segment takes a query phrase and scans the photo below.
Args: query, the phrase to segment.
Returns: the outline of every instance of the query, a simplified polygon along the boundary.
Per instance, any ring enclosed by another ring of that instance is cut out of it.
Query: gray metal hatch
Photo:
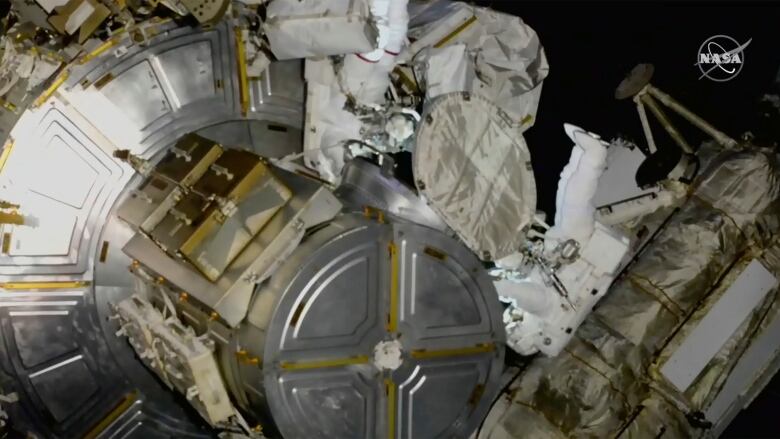
[[[387,224],[348,214],[314,235],[317,246],[303,246],[286,263],[297,268],[286,285],[268,330],[264,355],[265,388],[273,417],[285,438],[409,438],[468,437],[482,420],[496,392],[503,365],[503,330],[500,305],[494,290],[477,258],[457,241],[437,231],[408,223]],[[374,352],[380,344],[400,347],[401,363],[388,365]],[[323,243],[316,234],[327,236]]]

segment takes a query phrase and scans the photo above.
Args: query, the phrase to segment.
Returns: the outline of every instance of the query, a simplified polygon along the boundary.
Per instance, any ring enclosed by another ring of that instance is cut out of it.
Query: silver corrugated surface
[[[722,349],[686,395],[677,394],[653,379],[649,372],[661,351],[675,338],[678,330],[712,293],[726,287],[740,273],[745,261],[760,255],[778,234],[780,158],[773,152],[753,148],[742,151],[720,153],[696,183],[691,198],[674,214],[656,238],[618,280],[563,353],[556,358],[534,360],[527,372],[512,383],[512,403],[496,425],[484,432],[482,438],[525,437],[525,431],[557,430],[562,437],[621,437],[634,438],[655,437],[662,432],[670,437],[693,437],[702,433],[701,425],[690,421],[694,413],[706,407],[741,352],[777,312],[776,296],[771,292]],[[775,260],[775,251],[769,251],[764,259]],[[511,432],[514,436],[501,436],[502,432]],[[552,432],[539,437],[556,437]]]
[[[428,107],[423,117],[424,121],[418,130],[416,149],[413,159],[414,173],[418,189],[428,200],[433,208],[470,248],[484,259],[499,259],[517,251],[525,239],[524,229],[531,223],[536,205],[536,187],[528,148],[516,124],[501,110],[485,98],[467,93],[452,93],[440,97]]]

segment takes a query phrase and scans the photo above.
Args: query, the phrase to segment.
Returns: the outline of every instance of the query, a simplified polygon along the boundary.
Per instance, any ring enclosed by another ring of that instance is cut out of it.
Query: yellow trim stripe
[[[137,399],[137,392],[133,391],[122,399],[119,404],[91,429],[85,434],[84,439],[93,439],[97,437],[118,418],[130,408]]]
[[[46,102],[67,79],[69,75],[68,71],[64,70],[60,75],[38,98],[34,103],[34,107],[37,107]]]
[[[237,51],[238,71],[239,77],[240,99],[241,109],[242,115],[246,116],[249,108],[249,87],[247,74],[247,70],[245,49],[243,41],[242,30],[240,27],[236,27],[235,32]]]
[[[413,91],[418,91],[419,89],[417,82],[411,78],[401,68],[397,67],[393,70],[398,76],[403,84]]]
[[[396,435],[396,411],[397,407],[396,400],[396,386],[392,379],[388,378],[385,381],[385,385],[387,396],[387,406],[388,416],[387,420],[388,424],[388,439],[395,439]]]
[[[0,288],[8,290],[20,290],[43,289],[64,289],[81,288],[89,285],[89,281],[53,281],[51,282],[12,282],[0,283]]]
[[[368,356],[361,355],[353,357],[338,359],[307,362],[298,363],[292,362],[282,362],[280,365],[281,368],[288,371],[338,367],[342,366],[364,364],[366,364],[370,361]]]
[[[0,154],[0,173],[2,172],[6,164],[15,145],[15,143],[13,140],[9,140],[9,141],[5,146]]]
[[[79,64],[85,64],[98,56],[112,47],[117,44],[117,39],[111,38],[96,48],[91,52],[87,54],[78,61]]]
[[[15,209],[11,211],[0,211],[0,224],[21,225],[25,224],[25,220],[23,215],[19,214],[17,210]],[[8,245],[10,246],[10,242]]]
[[[475,355],[476,354],[491,352],[495,350],[495,344],[491,343],[487,344],[482,344],[472,347],[427,351],[429,350],[413,350],[410,354],[412,358],[419,359],[426,359],[446,357]]]
[[[10,253],[10,249],[12,238],[12,237],[11,233],[5,232],[7,233],[3,233],[2,242],[2,253],[4,254],[8,254]]]
[[[7,110],[12,112],[16,112],[17,108],[14,104],[4,99],[0,98],[0,106],[1,106]]]
[[[396,244],[394,242],[390,242],[388,248],[390,256],[391,268],[391,278],[389,312],[387,327],[387,331],[390,333],[394,333],[398,331],[399,309],[399,271],[398,252]]]
[[[466,21],[458,27],[452,32],[446,36],[444,38],[434,45],[434,48],[440,48],[444,46],[456,37],[462,32],[478,20],[476,16],[472,16],[471,18]]]

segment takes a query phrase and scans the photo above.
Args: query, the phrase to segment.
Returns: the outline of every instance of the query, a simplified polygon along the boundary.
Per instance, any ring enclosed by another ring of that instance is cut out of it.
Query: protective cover
[[[368,0],[275,0],[267,6],[267,20],[264,25],[273,54],[280,60],[369,52],[375,49],[377,44],[378,32],[371,18]]]
[[[670,217],[666,225],[586,320],[564,352],[556,358],[536,360],[509,388],[512,404],[500,407],[501,413],[491,415],[497,422],[485,428],[479,438],[535,437],[544,438],[579,437],[619,437],[623,438],[670,437],[699,437],[707,434],[709,422],[703,415],[740,358],[756,339],[769,330],[769,325],[780,313],[775,291],[771,291],[702,372],[685,394],[677,393],[652,373],[655,364],[684,337],[696,320],[705,314],[709,303],[736,278],[749,259],[758,257],[767,268],[777,272],[776,260],[780,213],[777,180],[780,175],[777,153],[749,147],[742,151],[727,151],[718,155],[694,186],[692,197]],[[756,383],[765,376],[765,372],[753,378]]]
[[[536,205],[536,188],[528,148],[516,123],[493,103],[480,96],[467,93],[452,93],[439,98],[428,107],[418,130],[416,149],[412,160],[416,184],[433,208],[473,251],[485,260],[497,260],[518,250],[525,238],[524,230],[531,222]]]
[[[532,126],[536,117],[543,81],[549,73],[549,65],[543,48],[536,33],[519,18],[484,8],[473,7],[464,3],[455,3],[451,5],[433,5],[427,10],[421,10],[413,23],[418,25],[410,31],[410,37],[423,35],[447,20],[450,14],[455,14],[464,9],[470,10],[474,17],[440,42],[419,52],[414,59],[418,75],[425,83],[427,99],[432,99],[442,94],[459,91],[468,91],[484,95],[509,114],[514,121],[522,122],[523,131]],[[449,13],[432,22],[426,20],[426,11],[437,10]]]

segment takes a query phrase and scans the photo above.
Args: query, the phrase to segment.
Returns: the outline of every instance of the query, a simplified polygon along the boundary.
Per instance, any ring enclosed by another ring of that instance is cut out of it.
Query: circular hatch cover
[[[522,135],[522,123],[513,120],[494,103],[475,93],[450,93],[436,98],[426,106],[423,121],[418,128],[413,159],[413,169],[416,186],[439,216],[454,230],[467,246],[484,260],[498,260],[519,250],[525,241],[526,230],[532,221],[536,205],[536,188],[529,149]]]
[[[437,231],[409,223],[383,224],[355,215],[347,215],[310,237],[311,245],[302,245],[284,265],[297,268],[283,282],[284,290],[269,328],[263,363],[267,396],[274,419],[285,438],[405,438],[468,437],[482,420],[497,391],[503,365],[504,331],[496,292],[477,258],[457,241]]]

